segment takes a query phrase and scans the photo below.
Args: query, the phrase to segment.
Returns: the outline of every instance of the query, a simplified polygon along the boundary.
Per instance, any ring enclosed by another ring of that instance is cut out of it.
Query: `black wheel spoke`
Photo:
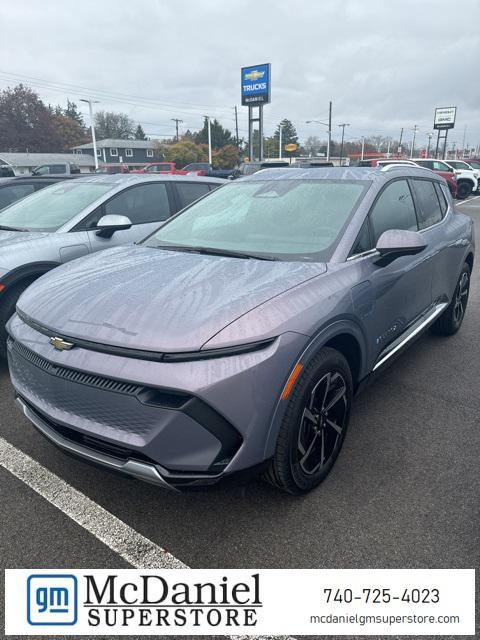
[[[297,454],[297,462],[304,473],[310,475],[314,474],[323,468],[335,454],[337,444],[343,430],[347,413],[347,385],[342,375],[337,372],[328,372],[313,387],[308,397],[308,403],[304,408],[298,433]]]

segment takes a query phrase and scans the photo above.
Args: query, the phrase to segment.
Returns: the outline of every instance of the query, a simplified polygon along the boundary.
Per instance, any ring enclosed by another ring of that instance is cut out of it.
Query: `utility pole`
[[[413,158],[414,149],[415,147],[415,143],[416,133],[418,132],[418,128],[417,125],[414,125],[414,127],[412,130],[413,133],[412,138],[411,148],[410,153],[410,158]]]
[[[237,150],[239,150],[239,140],[238,121],[238,113],[236,104],[234,108],[235,113],[235,117],[236,137],[236,142]]]
[[[342,133],[341,146],[340,157],[339,166],[342,166],[343,157],[344,141],[344,137],[345,127],[351,125],[348,123],[344,123],[337,125],[342,128]]]
[[[332,101],[330,101],[329,104],[329,110],[328,129],[328,133],[327,154],[327,162],[331,161],[330,160],[331,146],[332,123]]]
[[[98,163],[97,150],[95,130],[94,124],[93,111],[92,104],[98,103],[98,100],[86,99],[80,99],[80,101],[88,103],[89,107],[89,113],[91,125],[92,140],[93,146],[94,157],[95,167],[96,171],[98,168]]]
[[[390,151],[391,141],[389,138],[387,145],[387,150],[386,154],[387,158],[390,158]]]
[[[399,156],[402,152],[402,142],[404,129],[402,126],[400,134],[399,143],[397,151],[397,153]]]
[[[279,159],[282,159],[282,135],[283,127],[280,123],[279,125]]]
[[[176,123],[176,142],[180,141],[179,140],[179,123],[183,123],[183,120],[176,118],[172,118],[170,119]]]
[[[465,143],[467,126],[466,124],[464,127],[464,129],[462,143],[462,158],[466,157],[465,156]]]
[[[427,159],[429,156],[431,142],[432,136],[433,138],[433,133],[429,132],[430,133],[427,133],[428,140],[426,154]]]
[[[361,149],[361,159],[363,162],[364,158],[364,152],[365,142],[365,138],[363,135],[361,139],[362,140]]]

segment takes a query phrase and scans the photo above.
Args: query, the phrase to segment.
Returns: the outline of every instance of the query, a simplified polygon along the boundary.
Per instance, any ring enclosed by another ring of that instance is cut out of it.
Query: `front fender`
[[[296,364],[300,363],[305,367],[322,347],[336,337],[342,335],[347,334],[355,338],[360,348],[361,359],[359,371],[359,379],[364,378],[368,372],[368,367],[366,337],[361,327],[355,320],[348,318],[341,318],[321,328],[309,341],[301,354],[288,373],[285,383],[286,383],[291,372]],[[264,454],[264,459],[270,458],[274,453],[280,428],[288,403],[288,399],[284,400],[278,397],[266,440]]]
[[[39,277],[54,268],[60,265],[62,263],[51,261],[44,261],[40,262],[36,262],[24,265],[21,266],[6,272],[2,275],[0,275],[0,283],[4,285],[4,290],[8,289],[19,282],[27,278],[31,278],[33,276]]]

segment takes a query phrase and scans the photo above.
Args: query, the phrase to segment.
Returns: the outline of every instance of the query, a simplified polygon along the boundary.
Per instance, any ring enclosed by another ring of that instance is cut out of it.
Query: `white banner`
[[[365,635],[424,635],[428,636],[475,635],[475,570],[164,570],[5,570],[5,615],[7,635],[103,635],[183,635],[291,635]]]

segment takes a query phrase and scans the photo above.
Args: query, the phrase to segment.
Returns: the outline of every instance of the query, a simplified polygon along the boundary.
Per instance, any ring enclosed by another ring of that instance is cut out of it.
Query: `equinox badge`
[[[74,347],[74,343],[68,342],[59,337],[51,337],[49,341],[50,343],[55,349],[60,350],[70,350]]]

